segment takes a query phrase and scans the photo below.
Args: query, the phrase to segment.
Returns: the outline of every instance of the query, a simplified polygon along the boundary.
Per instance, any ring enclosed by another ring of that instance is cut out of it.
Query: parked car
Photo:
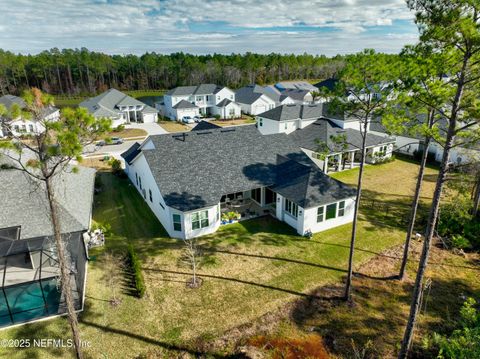
[[[195,123],[196,122],[197,123],[201,121],[201,120],[200,116],[197,115],[193,117]]]
[[[188,116],[184,116],[182,119],[182,122],[185,123],[190,124],[195,123],[194,119],[192,117]]]
[[[105,140],[99,140],[101,141],[97,141],[95,145],[100,147],[105,145],[106,144]]]
[[[123,138],[117,137],[112,137],[110,142],[108,143],[114,145],[122,144],[124,142]]]

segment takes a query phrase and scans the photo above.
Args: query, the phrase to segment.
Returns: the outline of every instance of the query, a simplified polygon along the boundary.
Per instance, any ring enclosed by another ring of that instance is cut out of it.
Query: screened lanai
[[[0,278],[1,282],[0,303],[0,327],[26,322],[53,315],[66,313],[66,308],[60,288],[60,272],[55,243],[53,237],[43,237],[28,239],[20,239],[20,227],[12,227],[10,228],[0,229]],[[78,289],[84,276],[84,270],[79,273],[77,267],[77,261],[79,245],[75,241],[67,244],[68,254],[71,259],[71,278],[70,283],[73,291],[76,307],[80,309],[82,297]]]

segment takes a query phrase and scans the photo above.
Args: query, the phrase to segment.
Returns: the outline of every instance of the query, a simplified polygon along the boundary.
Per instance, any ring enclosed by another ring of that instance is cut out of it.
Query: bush
[[[218,114],[215,114],[213,117],[217,120],[218,120],[222,117]]]
[[[472,216],[470,212],[471,208],[471,203],[470,201],[459,196],[454,202],[445,204],[441,207],[437,227],[438,234],[446,239],[448,244],[454,248],[465,249],[480,249],[480,236],[477,234],[480,233],[480,221]]]
[[[124,130],[125,130],[125,125],[122,124],[118,126],[113,130],[116,132],[120,132]]]
[[[472,298],[468,298],[460,311],[460,319],[459,323],[462,327],[452,332],[451,336],[444,336],[434,333],[431,341],[425,341],[425,347],[428,348],[432,346],[436,347],[438,351],[438,358],[450,358],[454,359],[461,358],[480,358],[480,311],[475,308],[477,302]]]
[[[137,295],[140,299],[144,296],[146,288],[145,286],[143,274],[141,268],[140,262],[132,244],[128,245],[128,260],[132,273],[134,277],[134,283]]]
[[[113,174],[120,177],[125,177],[125,174],[121,166],[121,161],[117,159],[113,158],[111,158],[108,162],[112,169]]]

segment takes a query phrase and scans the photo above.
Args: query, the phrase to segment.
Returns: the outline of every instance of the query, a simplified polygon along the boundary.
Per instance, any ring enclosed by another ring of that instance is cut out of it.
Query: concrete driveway
[[[145,130],[148,134],[149,135],[153,135],[164,134],[169,133],[161,127],[161,126],[156,123],[138,123],[140,124],[134,123],[130,123],[132,124],[127,124],[126,123],[125,128],[136,128]]]

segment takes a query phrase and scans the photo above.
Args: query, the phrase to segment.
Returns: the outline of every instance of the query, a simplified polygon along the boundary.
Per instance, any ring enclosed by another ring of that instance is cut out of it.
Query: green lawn
[[[160,357],[172,355],[182,349],[191,352],[201,351],[203,343],[220,335],[228,330],[251,321],[295,299],[308,298],[308,292],[322,285],[339,283],[345,274],[351,226],[347,225],[317,234],[310,240],[298,236],[285,224],[269,218],[248,221],[223,227],[213,235],[203,237],[198,241],[203,253],[199,272],[204,281],[203,286],[196,290],[187,289],[184,281],[190,277],[189,269],[181,261],[182,243],[166,237],[163,229],[134,188],[127,180],[117,178],[109,174],[100,174],[105,190],[95,197],[94,218],[96,222],[111,225],[112,235],[107,240],[107,248],[91,252],[93,259],[89,265],[86,308],[80,317],[82,338],[92,343],[85,353],[94,358],[126,358],[142,356]],[[128,242],[132,242],[140,255],[147,287],[147,296],[141,300],[130,296],[127,287],[120,295],[123,303],[113,308],[108,302],[113,293],[105,284],[109,274],[103,270],[104,250],[122,253]],[[386,248],[401,243],[404,236],[395,214],[382,212],[375,216],[375,210],[367,210],[362,216],[359,227],[355,262],[358,266]],[[367,167],[365,185],[367,191],[382,193],[390,201],[389,193],[409,198],[417,166],[412,163],[398,160],[389,164]],[[57,319],[10,329],[2,333],[5,338],[69,338],[68,326],[65,319]],[[68,356],[69,350],[36,349],[32,350],[0,349],[0,354],[11,358]],[[355,182],[356,170],[337,175],[347,182]],[[429,198],[431,186],[427,186],[424,196]],[[390,182],[397,177],[403,179],[394,185]]]

